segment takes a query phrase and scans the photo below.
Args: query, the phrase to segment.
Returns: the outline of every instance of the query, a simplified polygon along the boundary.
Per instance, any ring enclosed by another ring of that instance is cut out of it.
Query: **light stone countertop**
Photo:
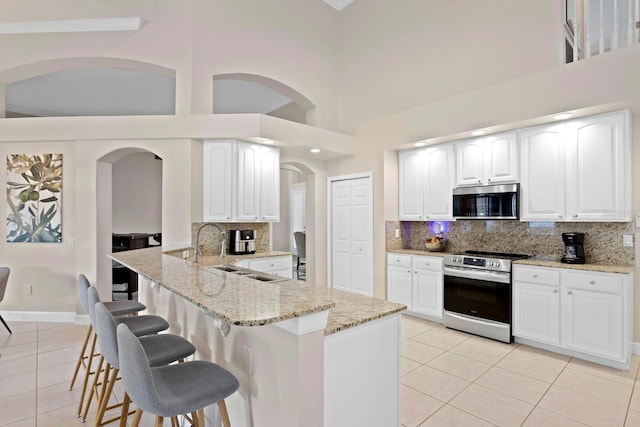
[[[554,256],[535,256],[531,258],[513,261],[512,264],[559,268],[589,271],[628,274],[633,273],[634,269],[634,265],[619,265],[590,263],[582,264],[568,264],[560,262],[560,257]],[[388,253],[441,257],[452,253],[446,252],[432,252],[424,250],[401,249],[397,250],[390,250]]]
[[[215,269],[213,265],[230,264],[246,259],[287,255],[292,255],[286,252],[271,251],[247,255],[229,255],[223,259],[217,256],[201,256],[199,264],[193,264],[192,258],[182,259],[182,254],[190,248],[173,248],[165,253],[160,247],[114,253],[109,257],[164,287],[179,296],[195,304],[208,314],[231,325],[244,326],[259,326],[330,309],[325,335],[327,335],[402,311],[406,306],[379,299],[314,285],[310,285],[303,281],[291,280],[267,283]]]

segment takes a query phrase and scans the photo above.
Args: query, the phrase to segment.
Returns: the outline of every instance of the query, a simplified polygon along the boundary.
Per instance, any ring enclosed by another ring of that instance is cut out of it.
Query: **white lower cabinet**
[[[437,320],[442,320],[443,300],[443,281],[442,258],[425,256],[388,253],[387,258],[387,297],[389,301],[406,304],[408,312]]]
[[[513,335],[529,344],[540,344],[543,348],[627,370],[631,355],[632,333],[632,274],[606,273],[513,265]]]

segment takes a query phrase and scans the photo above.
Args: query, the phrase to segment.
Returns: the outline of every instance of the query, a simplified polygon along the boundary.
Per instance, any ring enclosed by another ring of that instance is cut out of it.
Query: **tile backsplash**
[[[477,250],[528,254],[558,260],[562,255],[564,247],[561,234],[567,232],[581,232],[586,234],[584,244],[587,263],[595,263],[625,265],[634,264],[636,250],[632,247],[623,247],[622,242],[624,234],[635,235],[633,223],[571,223],[549,222],[522,222],[515,220],[460,220],[451,222],[430,222],[386,221],[386,250],[408,249],[424,250],[424,241],[434,236],[438,226],[442,227],[446,241],[445,252],[462,252],[466,250]],[[395,229],[400,230],[400,238],[395,237]]]
[[[225,231],[225,247],[228,254],[230,230],[256,230],[256,251],[259,252],[269,251],[270,231],[269,223],[218,223]],[[202,229],[199,242],[202,254],[207,255],[219,254],[221,246],[221,238],[219,230],[213,226],[209,226]],[[191,246],[195,248],[195,242],[198,229],[203,223],[192,223],[191,230]]]

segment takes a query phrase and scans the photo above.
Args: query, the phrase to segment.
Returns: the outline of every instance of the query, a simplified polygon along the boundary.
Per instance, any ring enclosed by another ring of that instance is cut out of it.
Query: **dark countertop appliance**
[[[560,261],[563,263],[574,264],[585,264],[584,241],[584,233],[578,233],[574,232],[572,233],[562,233],[562,238],[565,245],[563,256]]]
[[[255,230],[230,230],[229,249],[230,254],[238,255],[243,254],[254,254],[256,251]]]

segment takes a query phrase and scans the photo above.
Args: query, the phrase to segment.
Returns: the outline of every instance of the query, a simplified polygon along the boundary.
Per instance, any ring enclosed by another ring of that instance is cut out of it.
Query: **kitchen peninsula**
[[[110,255],[113,259],[139,274],[139,299],[146,304],[150,313],[164,316],[171,325],[170,331],[188,338],[197,348],[196,359],[212,360],[230,370],[240,381],[240,390],[226,401],[233,426],[269,426],[294,425],[317,426],[348,426],[352,425],[385,426],[399,425],[399,382],[400,312],[406,307],[400,304],[291,280],[265,282],[223,271],[215,266],[233,264],[249,258],[277,256],[281,253],[265,252],[252,255],[220,257],[203,255],[197,265],[181,250],[165,251],[161,248],[150,248]],[[213,421],[217,414],[211,406],[205,413]]]

